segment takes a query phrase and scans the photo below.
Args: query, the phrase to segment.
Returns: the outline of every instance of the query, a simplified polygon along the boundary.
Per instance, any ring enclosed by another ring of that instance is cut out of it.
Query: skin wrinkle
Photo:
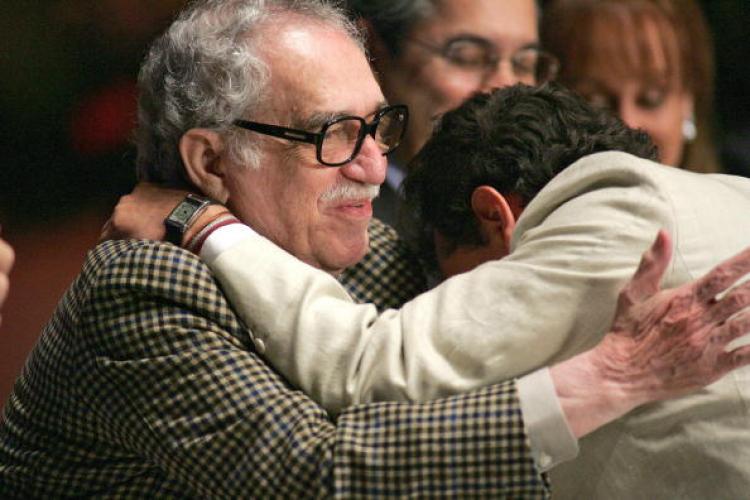
[[[239,217],[275,243],[307,263],[335,274],[360,259],[368,250],[367,207],[338,206],[322,197],[342,183],[348,181],[365,185],[381,183],[385,173],[386,161],[372,138],[367,136],[358,156],[351,162],[338,168],[325,167],[317,162],[314,145],[281,140],[265,141],[262,150],[262,167],[255,172],[239,172],[228,164],[224,181],[228,188],[231,208]],[[265,112],[251,117],[255,122],[283,125],[293,123],[293,116],[307,117],[327,114],[365,116],[380,109],[385,99],[373,76],[369,65],[360,47],[343,32],[315,22],[290,18],[287,22],[263,26],[276,41],[275,47],[264,47],[259,54],[268,64],[271,79],[269,84],[276,92],[269,98]]]
[[[745,265],[736,258],[733,258],[730,264],[723,268],[715,274],[702,278],[697,285],[697,298],[702,301],[715,300],[716,296],[724,290],[730,285],[736,281],[734,276],[738,273],[746,273],[750,272],[750,266]],[[738,255],[745,256],[750,253],[750,249]]]
[[[731,289],[720,302],[714,304],[707,319],[707,321],[713,320],[726,321],[731,313],[732,307],[736,307],[748,301],[746,297],[750,285],[744,284]]]
[[[750,286],[743,289],[718,303],[699,299],[698,294],[702,287],[697,286],[689,293],[681,292],[682,288],[665,292],[673,295],[668,301],[650,311],[646,303],[637,303],[634,310],[645,309],[649,314],[635,314],[643,318],[642,322],[635,325],[628,323],[613,326],[613,335],[632,337],[625,340],[630,346],[637,345],[637,349],[612,350],[609,359],[616,361],[600,368],[613,376],[615,380],[625,384],[634,377],[632,372],[625,372],[619,368],[625,366],[641,368],[647,375],[652,368],[657,370],[645,378],[652,381],[644,386],[650,390],[661,387],[662,380],[680,378],[680,365],[672,365],[666,355],[656,356],[662,361],[643,364],[642,360],[655,358],[647,353],[655,348],[664,353],[690,353],[689,362],[698,364],[703,367],[701,371],[683,381],[681,386],[686,388],[697,382],[707,384],[719,378],[710,375],[715,366],[735,366],[743,361],[744,356],[731,352],[724,352],[723,346],[726,339],[734,339],[746,333],[750,325],[750,313],[746,312],[733,315],[732,310],[750,303],[750,294],[746,293]],[[719,283],[728,286],[736,279],[742,266],[736,266],[733,271],[721,271],[705,282],[712,292]],[[648,336],[650,332],[661,328],[662,336],[671,336],[675,340],[668,345],[659,343],[655,337],[653,342],[638,342]],[[698,324],[697,335],[685,338],[679,334],[691,323]],[[726,315],[732,317],[715,333],[709,325]],[[629,291],[624,291],[620,305],[630,305],[634,303]],[[707,337],[711,338],[709,349],[701,349]],[[636,332],[633,337],[627,331]],[[685,358],[684,354],[680,354],[677,358]],[[689,311],[688,315],[684,315],[685,310]],[[724,303],[729,298],[729,303]]]
[[[615,323],[599,345],[592,350],[575,356],[577,363],[556,365],[549,369],[556,380],[566,376],[577,381],[577,385],[558,389],[558,396],[568,416],[575,416],[574,433],[578,437],[596,429],[596,423],[589,416],[596,414],[616,418],[646,402],[680,396],[699,386],[709,385],[750,360],[750,346],[741,346],[730,352],[725,351],[727,345],[750,329],[750,311],[733,316],[732,320],[721,325],[705,323],[706,312],[717,303],[714,296],[748,273],[750,263],[741,264],[739,259],[748,257],[748,249],[716,267],[699,281],[669,290],[658,290],[662,272],[671,260],[671,249],[662,231],[662,245],[655,245],[647,252],[632,281],[627,284],[618,297]],[[595,408],[576,405],[579,396],[594,391],[602,396]],[[678,321],[677,311],[689,306],[684,321]],[[675,325],[692,333],[684,336],[673,330]],[[706,300],[699,300],[698,292],[710,290]],[[663,389],[666,383],[672,387],[668,392]],[[650,361],[656,358],[663,359],[658,364]],[[706,341],[715,337],[724,341]],[[656,251],[662,256],[658,259],[654,258]]]

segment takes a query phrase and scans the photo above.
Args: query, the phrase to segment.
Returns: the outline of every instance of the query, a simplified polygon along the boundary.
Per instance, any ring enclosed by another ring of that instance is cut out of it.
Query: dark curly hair
[[[605,111],[596,109],[559,84],[551,83],[537,87],[517,85],[472,97],[457,109],[445,114],[429,141],[413,160],[404,187],[411,227],[409,232],[416,237],[420,252],[428,262],[434,262],[433,234],[436,229],[447,240],[449,252],[459,246],[484,244],[471,206],[471,197],[475,187],[489,185],[506,195],[512,193],[520,195],[524,206],[558,173],[582,157],[598,152],[617,150],[648,159],[657,159],[657,150],[646,133],[628,128],[622,121]]]

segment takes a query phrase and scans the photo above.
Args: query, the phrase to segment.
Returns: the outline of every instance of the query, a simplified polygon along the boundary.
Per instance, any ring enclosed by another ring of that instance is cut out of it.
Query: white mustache
[[[334,202],[348,200],[360,200],[364,199],[371,200],[379,195],[380,186],[375,184],[363,184],[349,181],[338,183],[321,196],[321,200],[325,202]]]

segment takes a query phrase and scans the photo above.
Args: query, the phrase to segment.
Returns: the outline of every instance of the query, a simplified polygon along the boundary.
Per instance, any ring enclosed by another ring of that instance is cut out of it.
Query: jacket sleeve
[[[452,278],[397,309],[379,312],[370,304],[354,304],[342,287],[330,276],[300,262],[254,232],[207,261],[239,313],[249,323],[269,362],[331,412],[352,404],[382,400],[408,400],[421,401],[462,392],[515,377],[570,356],[594,345],[610,326],[618,293],[660,228],[672,228],[670,203],[648,176],[638,172],[661,167],[651,164],[635,168],[629,155],[592,157],[562,173],[526,208],[514,236],[515,248],[508,258],[483,264],[473,271]]]
[[[286,497],[335,496],[350,498],[384,495],[424,497],[446,492],[456,496],[539,497],[546,495],[546,484],[533,465],[512,381],[469,394],[423,404],[381,403],[348,408],[333,422],[326,412],[301,392],[290,387],[254,353],[246,330],[241,328],[206,269],[195,257],[170,245],[144,243],[110,261],[91,287],[78,331],[80,368],[75,382],[80,398],[100,424],[102,437],[163,470],[167,476],[199,497]]]

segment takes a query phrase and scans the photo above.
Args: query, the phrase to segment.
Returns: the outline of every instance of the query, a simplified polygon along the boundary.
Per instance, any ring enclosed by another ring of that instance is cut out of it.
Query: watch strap
[[[189,193],[172,211],[164,221],[166,232],[166,240],[176,245],[180,246],[182,242],[182,238],[185,232],[208,206],[217,202],[212,199],[191,193]]]

